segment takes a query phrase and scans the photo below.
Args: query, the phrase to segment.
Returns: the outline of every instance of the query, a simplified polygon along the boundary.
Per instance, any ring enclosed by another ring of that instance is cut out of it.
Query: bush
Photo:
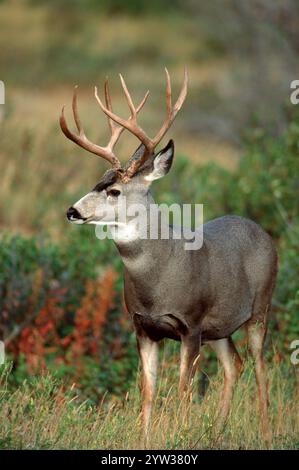
[[[29,375],[35,374],[47,369],[53,370],[57,376],[78,383],[78,388],[85,388],[89,398],[96,400],[107,390],[122,392],[126,388],[128,371],[132,368],[127,365],[131,355],[124,354],[124,343],[126,348],[132,334],[131,324],[122,315],[120,287],[116,270],[112,265],[118,266],[118,260],[113,264],[109,242],[106,250],[100,242],[95,252],[89,253],[92,245],[84,233],[75,244],[71,239],[61,246],[34,238],[28,239],[21,236],[3,236],[0,246],[0,269],[3,274],[0,281],[1,303],[0,323],[1,327],[0,336],[6,339],[6,348],[16,360],[16,372],[13,379],[18,384]],[[119,374],[120,362],[115,362],[115,358],[122,359],[122,373]],[[106,331],[111,321],[113,326]],[[115,367],[116,373],[112,375]]]

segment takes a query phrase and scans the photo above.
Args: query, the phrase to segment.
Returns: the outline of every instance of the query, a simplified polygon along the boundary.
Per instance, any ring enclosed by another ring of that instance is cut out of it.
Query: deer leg
[[[200,342],[200,336],[183,336],[181,342],[180,374],[179,387],[179,393],[181,397],[185,396],[190,390],[193,378],[196,370],[197,360],[199,358]]]
[[[272,438],[269,424],[268,411],[268,392],[267,381],[264,358],[263,357],[263,347],[266,334],[266,325],[262,322],[258,322],[254,323],[248,324],[248,342],[249,350],[255,361],[255,372],[258,389],[259,403],[261,422],[261,427],[262,433],[267,443],[270,444]]]
[[[230,407],[233,396],[234,387],[242,369],[242,361],[230,336],[229,338],[209,342],[210,345],[215,352],[224,369],[224,387],[220,401],[217,416],[219,421],[219,425],[222,426],[226,422],[230,409]]]
[[[158,361],[158,343],[145,336],[137,336],[138,349],[142,366],[142,390],[141,388],[142,396],[142,418],[144,435],[147,441],[149,432],[151,413],[155,390]]]

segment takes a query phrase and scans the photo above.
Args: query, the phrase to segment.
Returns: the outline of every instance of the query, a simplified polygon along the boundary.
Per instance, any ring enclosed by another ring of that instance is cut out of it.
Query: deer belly
[[[216,309],[206,315],[202,323],[202,344],[208,341],[215,340],[225,338],[231,335],[238,329],[251,317],[252,311],[252,304],[245,306],[236,309],[226,310]]]
[[[154,341],[158,341],[164,338],[168,338],[173,339],[179,341],[181,340],[181,336],[185,331],[185,327],[179,319],[172,315],[165,315],[157,317],[144,315],[140,314],[135,314],[133,317],[134,324],[137,331],[137,333],[145,332],[148,337]]]

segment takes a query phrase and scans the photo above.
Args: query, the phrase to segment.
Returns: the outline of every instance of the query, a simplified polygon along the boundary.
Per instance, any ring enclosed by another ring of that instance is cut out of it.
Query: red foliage
[[[76,362],[78,373],[82,367],[82,359],[86,354],[97,358],[100,349],[103,330],[109,310],[113,307],[115,295],[115,282],[118,274],[110,267],[101,278],[94,280],[88,280],[85,287],[85,294],[81,300],[79,308],[75,311],[72,331],[65,337],[62,332],[68,323],[63,306],[65,289],[54,287],[51,291],[45,303],[29,325],[23,328],[18,342],[14,341],[10,348],[16,356],[23,354],[27,363],[28,371],[32,373],[46,368],[46,355],[53,352],[58,363]]]

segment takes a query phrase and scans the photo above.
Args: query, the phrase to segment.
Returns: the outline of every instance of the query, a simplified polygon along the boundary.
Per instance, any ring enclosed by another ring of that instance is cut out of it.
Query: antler
[[[86,150],[103,158],[110,162],[115,170],[121,170],[121,164],[119,160],[114,154],[113,149],[126,126],[117,125],[108,115],[108,122],[111,132],[111,137],[109,142],[104,148],[91,142],[86,136],[78,114],[77,97],[77,85],[74,90],[72,105],[74,120],[79,134],[75,134],[68,128],[64,114],[64,110],[65,106],[63,106],[60,118],[60,126],[65,136]],[[106,105],[105,109],[112,113],[112,105],[108,82],[106,79],[104,88]],[[128,122],[135,117],[144,105],[150,92],[147,92],[136,110],[134,108],[134,117],[133,112],[128,121]]]
[[[108,106],[103,104],[97,93],[97,88],[95,88],[95,96],[103,112],[112,120],[132,133],[142,142],[145,147],[145,151],[141,158],[132,160],[128,164],[126,171],[126,173],[129,178],[133,176],[153,152],[155,148],[162,139],[171,125],[184,102],[187,94],[188,78],[187,70],[185,67],[183,84],[178,98],[174,106],[172,106],[172,94],[170,77],[167,68],[165,68],[166,76],[166,106],[167,112],[165,120],[161,128],[153,139],[147,136],[143,129],[138,125],[137,118],[137,112],[125,82],[121,74],[120,75],[121,83],[132,115],[128,121],[116,115]]]

